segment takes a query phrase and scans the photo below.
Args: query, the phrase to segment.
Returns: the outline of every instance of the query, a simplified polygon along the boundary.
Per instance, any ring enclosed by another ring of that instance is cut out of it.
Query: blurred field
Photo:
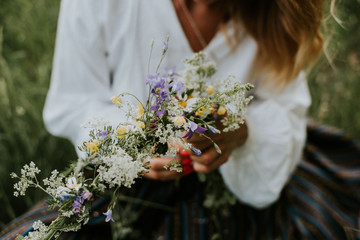
[[[42,110],[49,82],[58,10],[59,0],[1,0],[0,5],[0,165],[0,229],[8,222],[23,212],[42,197],[41,193],[31,191],[30,197],[13,198],[12,193],[12,186],[14,182],[8,175],[14,171],[18,172],[24,164],[34,160],[42,171],[43,176],[47,176],[50,170],[55,168],[62,169],[72,160],[76,158],[72,145],[67,140],[56,138],[47,133],[42,120]],[[328,124],[342,129],[359,140],[360,136],[360,37],[360,2],[356,0],[348,0],[337,3],[336,15],[343,21],[343,28],[331,18],[329,22],[329,30],[327,34],[331,39],[328,49],[329,61],[323,56],[309,75],[309,80],[313,103],[309,115],[319,123]]]

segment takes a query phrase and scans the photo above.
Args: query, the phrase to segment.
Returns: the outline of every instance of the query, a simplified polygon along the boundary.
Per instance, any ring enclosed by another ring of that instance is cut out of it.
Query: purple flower
[[[198,149],[194,147],[191,147],[191,149],[197,156],[201,156],[202,153],[201,150]]]
[[[169,93],[168,89],[164,89],[164,88],[160,90],[160,100],[163,101],[169,100],[168,99],[169,95]]]
[[[174,66],[170,68],[166,67],[165,70],[168,76],[170,76],[177,75],[178,77],[178,75],[175,70],[176,68],[176,66]]]
[[[84,199],[80,196],[76,196],[76,197],[73,204],[73,208],[75,209],[75,213],[78,214],[82,213],[81,212],[81,208],[83,203],[84,203]]]
[[[92,197],[93,196],[92,193],[87,190],[85,190],[81,193],[81,197],[85,200],[90,200]]]
[[[183,87],[184,83],[179,81],[174,80],[172,84],[172,91],[176,92],[178,95],[178,96],[182,94],[182,93],[186,91],[187,90]]]
[[[163,51],[167,51],[168,47],[168,43],[169,42],[165,41],[163,43]]]
[[[169,89],[171,86],[170,84],[166,84],[166,82],[164,78],[158,78],[154,80],[149,80],[148,78],[148,81],[151,87],[151,93],[157,97],[157,99],[161,99],[160,103],[164,101],[167,101],[169,96]]]
[[[159,105],[158,100],[155,105],[150,106],[150,108],[152,111],[156,111],[157,110]]]
[[[108,134],[109,133],[105,130],[100,132],[99,133],[98,131],[97,136],[102,138],[107,136]]]
[[[102,214],[106,216],[105,222],[109,222],[110,221],[114,222],[114,219],[112,217],[112,210],[110,209],[106,212]]]
[[[188,131],[183,137],[184,138],[186,138],[188,140],[192,137],[194,133],[197,133],[202,134],[206,132],[207,130],[207,129],[197,125],[197,124],[191,121],[189,121],[190,127]]]
[[[154,85],[159,79],[160,73],[157,73],[153,74],[147,74],[146,77],[146,83],[147,85],[151,84],[149,85]]]
[[[151,92],[157,94],[159,94],[161,90],[165,87],[165,79],[163,78],[159,78],[161,79],[154,80],[151,85],[152,87]]]
[[[165,70],[166,74],[163,76],[165,77],[169,76],[171,80],[174,80],[176,76],[180,76],[179,75],[176,71],[176,66],[172,66],[174,67],[168,68],[166,66]]]
[[[219,134],[220,132],[221,131],[215,128],[216,127],[208,126],[208,128],[211,132],[215,134]]]
[[[156,113],[156,116],[159,118],[165,114],[165,108],[162,108],[161,110]]]

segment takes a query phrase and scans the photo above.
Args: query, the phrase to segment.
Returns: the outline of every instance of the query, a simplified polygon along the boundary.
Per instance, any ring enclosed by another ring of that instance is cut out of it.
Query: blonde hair
[[[265,72],[266,79],[271,79],[279,84],[285,85],[291,81],[302,70],[311,63],[314,63],[322,49],[323,43],[323,38],[320,29],[321,22],[323,15],[323,0],[240,0],[236,1],[228,1],[230,17],[235,20],[240,20],[248,34],[254,38],[258,46],[258,50],[254,65],[254,71],[259,72]]]

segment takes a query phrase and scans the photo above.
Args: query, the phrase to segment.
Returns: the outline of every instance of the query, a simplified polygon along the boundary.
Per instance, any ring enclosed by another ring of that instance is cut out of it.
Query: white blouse
[[[124,92],[134,93],[143,101],[146,97],[147,91],[145,83],[145,76],[147,72],[151,40],[156,39],[149,71],[154,70],[160,59],[163,40],[169,35],[170,39],[168,52],[161,67],[182,66],[182,59],[193,54],[191,48],[179,22],[171,0],[62,0],[58,28],[51,83],[43,114],[46,126],[52,134],[69,138],[76,146],[88,139],[88,129],[80,128],[80,125],[95,116],[103,117],[115,126],[126,118],[109,100],[111,96]],[[228,187],[242,202],[258,208],[265,207],[276,201],[283,187],[300,159],[305,140],[306,112],[311,102],[304,73],[298,76],[282,92],[275,92],[262,86],[256,86],[252,94],[256,97],[249,106],[246,118],[249,132],[248,142],[234,150],[228,161],[220,167],[220,171]],[[225,36],[219,32],[204,50],[209,59],[216,63],[218,70],[216,77],[224,79],[228,74],[233,74],[241,81],[251,81],[248,76],[257,48],[255,41],[244,33],[238,46],[234,49],[227,44]],[[228,33],[230,37],[234,34],[229,23]]]

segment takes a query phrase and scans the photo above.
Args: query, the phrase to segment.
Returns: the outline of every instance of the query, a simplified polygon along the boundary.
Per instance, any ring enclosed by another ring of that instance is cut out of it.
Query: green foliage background
[[[62,169],[71,161],[76,158],[73,146],[66,140],[52,136],[46,131],[42,119],[42,110],[48,88],[51,70],[51,66],[59,4],[59,0],[1,0],[0,5],[0,165],[0,228],[30,207],[37,201],[43,197],[38,191],[29,191],[29,197],[16,198],[12,196],[12,186],[14,182],[9,176],[12,171],[18,172],[24,164],[34,160],[42,171],[43,176],[47,176],[53,168]],[[313,103],[309,113],[310,117],[320,123],[338,127],[360,140],[360,113],[359,109],[360,85],[360,0],[344,0],[336,4],[336,15],[343,22],[341,26],[328,16],[328,27],[326,36],[331,38],[327,51],[331,64],[323,55],[309,75],[309,80]]]

